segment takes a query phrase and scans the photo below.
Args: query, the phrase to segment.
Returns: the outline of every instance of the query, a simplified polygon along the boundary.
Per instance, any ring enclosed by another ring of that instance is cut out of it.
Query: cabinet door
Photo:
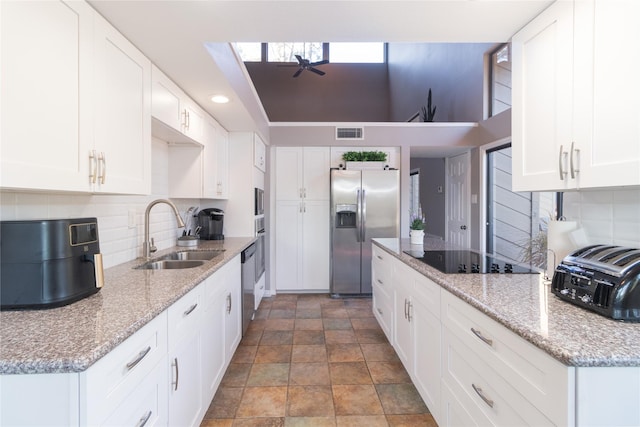
[[[302,262],[302,288],[306,290],[329,291],[330,281],[330,221],[329,200],[305,200],[303,203],[303,212],[302,216],[303,226],[302,244],[301,248]]]
[[[204,141],[204,134],[205,112],[196,104],[190,99],[186,97],[182,99],[181,107],[182,105],[182,125],[183,133],[195,141],[202,144]]]
[[[441,362],[441,329],[440,320],[421,303],[418,298],[413,298],[411,309],[411,319],[414,329],[414,350],[413,357],[414,363],[411,374],[414,384],[436,420],[440,422],[440,402]]]
[[[202,183],[202,198],[218,198],[218,176],[217,131],[217,122],[208,116],[205,118],[204,129],[204,143],[202,157],[203,170]]]
[[[205,298],[202,319],[201,337],[202,359],[203,402],[207,403],[211,401],[224,374],[225,368],[225,347],[221,341],[225,333],[225,328],[224,324],[226,316],[225,286],[221,281],[222,275],[220,270],[208,278],[205,285]]]
[[[177,85],[156,67],[152,65],[152,78],[153,82],[152,89],[152,116],[173,129],[177,131],[181,131],[181,117],[180,100],[184,95]]]
[[[129,194],[150,194],[151,172],[151,62],[104,19],[96,13],[95,20],[95,48],[94,52],[95,68],[94,79],[95,99],[95,149],[102,158],[99,164],[99,175],[96,191]]]
[[[640,51],[637,44],[640,39],[640,29],[637,24],[640,19],[640,2],[633,0],[585,0],[575,2],[575,102],[574,137],[576,152],[571,153],[578,186],[583,188],[635,185],[640,185],[640,99],[640,81],[637,76],[640,62]]]
[[[223,128],[218,125],[217,129],[216,154],[217,158],[217,173],[216,192],[217,198],[227,199],[229,195],[229,133]]]
[[[169,197],[176,198],[199,198],[203,197],[203,181],[204,177],[203,164],[203,152],[207,149],[199,146],[181,145],[169,145]]]
[[[1,1],[1,48],[2,107],[0,187],[33,189],[83,191],[89,190],[89,153],[93,139],[92,100],[91,96],[92,70],[93,10],[84,2],[64,2],[60,1],[40,2]]]
[[[259,135],[255,134],[254,137],[254,166],[263,171],[264,173],[266,170],[266,149],[265,144],[262,140]]]
[[[575,186],[568,173],[568,156],[571,146],[572,95],[573,3],[562,1],[553,4],[546,10],[512,38],[513,66],[512,147],[513,157],[513,191],[548,190],[561,190]]]
[[[300,245],[302,241],[302,202],[298,200],[292,201],[278,201],[276,204],[276,233],[274,233],[275,240],[276,262],[275,282],[278,290],[290,290],[299,289],[302,276],[302,262]]]
[[[301,147],[276,147],[276,165],[275,169],[276,193],[276,200],[294,200],[298,201],[302,197],[303,187],[302,181],[303,167],[303,152]]]
[[[414,329],[411,317],[411,299],[410,290],[412,286],[412,278],[405,269],[395,269],[394,286],[394,311],[395,315],[394,322],[394,341],[393,345],[398,355],[408,372],[411,372],[413,360],[413,339]],[[397,266],[402,267],[399,263]]]
[[[303,157],[303,198],[310,200],[330,200],[330,147],[305,147]]]
[[[201,335],[198,329],[185,334],[169,353],[170,380],[169,403],[169,426],[198,426],[203,410],[202,400],[201,373],[201,358],[200,339]]]
[[[226,290],[225,299],[226,304],[225,315],[225,340],[226,364],[228,364],[240,342],[242,335],[242,292],[241,273],[240,256],[237,256],[234,260],[228,263],[225,267],[225,285]]]

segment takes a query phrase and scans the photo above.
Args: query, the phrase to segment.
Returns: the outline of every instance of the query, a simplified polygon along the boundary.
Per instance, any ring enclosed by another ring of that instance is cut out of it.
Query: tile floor
[[[282,427],[369,426],[437,426],[371,311],[371,300],[366,298],[332,299],[326,294],[281,294],[264,300],[235,354],[218,390],[206,413],[201,427],[257,426]]]

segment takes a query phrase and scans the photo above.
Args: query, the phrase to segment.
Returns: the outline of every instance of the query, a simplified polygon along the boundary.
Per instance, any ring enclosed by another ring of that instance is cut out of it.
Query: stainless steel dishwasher
[[[254,291],[256,268],[256,244],[254,243],[241,252],[241,271],[242,293],[242,324],[243,336],[244,336],[250,322],[254,316]]]

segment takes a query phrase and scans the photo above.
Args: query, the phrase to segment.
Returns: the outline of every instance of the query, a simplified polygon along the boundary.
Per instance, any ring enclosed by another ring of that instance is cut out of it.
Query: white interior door
[[[470,247],[470,178],[469,174],[470,166],[470,153],[467,152],[460,155],[446,159],[446,204],[447,228],[446,233],[448,242],[466,248]]]

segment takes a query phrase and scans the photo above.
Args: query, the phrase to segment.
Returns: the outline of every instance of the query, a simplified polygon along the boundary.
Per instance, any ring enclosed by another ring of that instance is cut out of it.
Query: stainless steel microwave
[[[255,208],[254,215],[264,215],[264,190],[263,190],[259,188],[255,188],[254,191],[254,198],[255,204],[254,202]]]

